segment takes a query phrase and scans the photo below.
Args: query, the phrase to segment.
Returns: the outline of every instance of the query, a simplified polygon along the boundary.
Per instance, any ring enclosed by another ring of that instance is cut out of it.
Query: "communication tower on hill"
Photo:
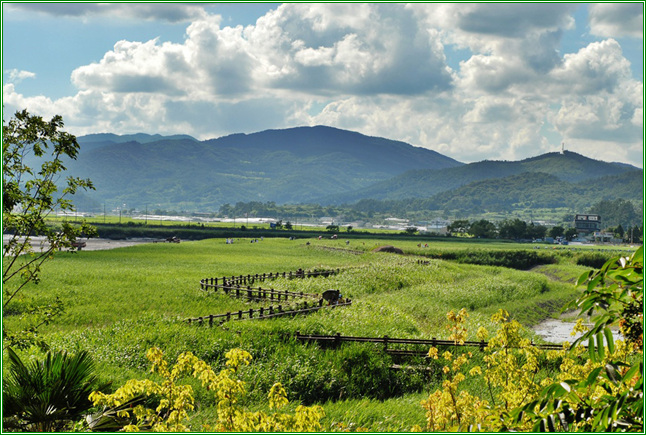
[[[564,141],[563,143],[562,141],[560,154],[563,155],[564,155],[565,147]]]

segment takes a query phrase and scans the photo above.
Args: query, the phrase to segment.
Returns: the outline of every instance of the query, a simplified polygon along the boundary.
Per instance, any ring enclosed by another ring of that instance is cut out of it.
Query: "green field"
[[[467,327],[474,332],[481,326],[492,330],[491,315],[502,307],[527,327],[556,314],[580,292],[570,283],[589,267],[576,265],[580,251],[504,243],[433,242],[410,240],[333,240],[268,238],[255,244],[244,238],[227,245],[223,238],[168,244],[148,244],[105,251],[60,253],[43,267],[41,284],[27,286],[23,293],[33,297],[16,304],[14,314],[3,319],[6,328],[20,327],[20,311],[28,311],[31,303],[44,304],[59,296],[65,304],[66,312],[41,331],[54,350],[88,350],[98,363],[101,377],[118,387],[128,379],[149,377],[145,350],[157,345],[172,359],[188,350],[217,368],[223,364],[225,352],[236,346],[251,352],[255,361],[241,373],[250,391],[244,403],[251,408],[261,407],[267,392],[275,381],[283,382],[293,403],[322,404],[326,412],[323,429],[364,427],[373,431],[405,431],[425,420],[419,401],[442,381],[436,372],[391,370],[393,363],[422,366],[424,360],[396,361],[371,344],[345,345],[338,349],[324,349],[295,342],[294,332],[406,338],[446,338],[445,319],[446,311],[466,308],[470,314]],[[289,271],[339,267],[341,273],[329,277],[292,280],[280,278],[260,285],[285,290],[318,294],[332,287],[354,302],[351,307],[321,310],[310,315],[267,320],[233,321],[213,327],[188,325],[185,319],[259,307],[263,304],[234,299],[222,294],[204,293],[198,286],[201,278]],[[199,404],[190,422],[196,432],[215,414],[213,397],[191,380]],[[371,252],[374,247],[388,244],[402,248],[407,255]],[[525,271],[492,264],[511,261],[534,261]],[[22,354],[39,354],[35,348]]]

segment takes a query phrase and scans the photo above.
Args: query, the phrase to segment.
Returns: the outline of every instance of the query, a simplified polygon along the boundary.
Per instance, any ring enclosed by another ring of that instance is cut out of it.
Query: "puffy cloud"
[[[112,18],[122,18],[136,20],[142,20],[176,22],[183,22],[204,17],[206,14],[202,6],[194,4],[170,3],[12,3],[6,5],[9,9],[26,11],[30,13],[35,12],[55,16],[59,16],[86,18],[94,16],[108,16]]]
[[[623,82],[631,80],[630,63],[623,56],[620,45],[613,38],[604,41],[592,43],[582,49],[577,53],[565,55],[561,67],[552,71],[549,77],[551,83],[562,92],[573,92],[579,94],[588,94],[603,91],[612,92]]]
[[[621,37],[626,37],[643,38],[643,17],[644,3],[639,3],[594,3],[589,6],[589,19],[590,31],[593,35],[616,38]]]
[[[430,148],[465,162],[487,159],[518,159],[557,149],[563,139],[569,149],[604,159],[612,148],[616,150],[614,159],[639,165],[638,150],[642,148],[643,84],[633,79],[619,43],[613,39],[590,43],[575,53],[559,54],[563,31],[572,28],[572,5],[554,4],[284,4],[247,26],[223,26],[220,15],[199,16],[188,25],[182,43],[119,41],[97,62],[79,67],[71,75],[79,91],[76,95],[53,101],[45,97],[26,98],[17,91],[17,81],[4,87],[6,109],[27,107],[42,114],[62,114],[75,135],[103,131],[118,133],[187,133],[202,139],[233,133],[294,126],[324,124],[403,141]],[[468,55],[454,70],[447,66],[446,45],[465,48]]]
[[[386,4],[339,5],[335,4],[285,4],[258,20],[257,26],[245,32],[253,46],[263,48],[254,52],[266,72],[265,80],[272,87],[322,93],[367,94],[414,94],[430,90],[441,91],[451,87],[453,78],[451,71],[446,65],[446,59],[438,36],[420,24],[412,12],[402,5]]]

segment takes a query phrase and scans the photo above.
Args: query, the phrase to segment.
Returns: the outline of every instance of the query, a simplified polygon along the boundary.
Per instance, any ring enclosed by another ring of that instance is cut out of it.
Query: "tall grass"
[[[369,252],[373,245],[392,244],[378,240],[358,241],[336,241],[267,239],[256,244],[241,238],[228,245],[222,238],[176,244],[148,244],[106,251],[61,253],[43,267],[43,281],[24,290],[40,303],[59,295],[66,307],[66,312],[45,330],[47,340],[55,350],[88,350],[97,362],[102,379],[121,386],[128,378],[148,376],[145,350],[158,345],[171,359],[188,350],[216,367],[223,365],[225,351],[238,346],[252,353],[254,361],[242,374],[249,387],[248,406],[259,406],[273,381],[283,382],[293,402],[327,403],[331,410],[327,422],[329,428],[342,422],[350,427],[364,426],[372,430],[403,430],[420,415],[418,395],[434,381],[421,371],[392,371],[393,359],[371,345],[359,344],[332,350],[295,342],[293,332],[412,338],[447,338],[445,312],[465,307],[470,311],[469,330],[474,332],[481,326],[491,329],[490,315],[502,306],[526,325],[551,315],[576,294],[574,287],[554,280],[542,273],[432,259],[426,264],[417,264],[418,257]],[[310,315],[268,320],[234,321],[212,328],[186,324],[186,318],[255,308],[259,303],[233,299],[221,294],[200,291],[200,278],[287,271],[299,269],[341,268],[339,275],[307,279],[279,279],[260,284],[265,287],[318,294],[329,288],[339,289],[343,296],[354,300],[351,307],[319,311]],[[194,419],[197,429],[202,418],[208,418],[213,401],[208,392],[199,390],[200,410]],[[365,251],[361,256],[339,250],[319,249],[321,245]],[[403,249],[410,254],[423,251],[412,242],[403,242]],[[3,319],[9,328],[19,325],[18,315]],[[363,412],[351,413],[348,406],[366,407]],[[401,420],[396,422],[395,414],[401,414]],[[464,243],[453,249],[465,249]]]

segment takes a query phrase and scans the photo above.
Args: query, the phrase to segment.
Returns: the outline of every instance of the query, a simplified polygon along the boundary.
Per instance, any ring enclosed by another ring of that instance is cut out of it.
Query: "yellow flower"
[[[481,368],[479,366],[475,366],[469,371],[469,375],[472,376],[478,375],[482,374]]]

